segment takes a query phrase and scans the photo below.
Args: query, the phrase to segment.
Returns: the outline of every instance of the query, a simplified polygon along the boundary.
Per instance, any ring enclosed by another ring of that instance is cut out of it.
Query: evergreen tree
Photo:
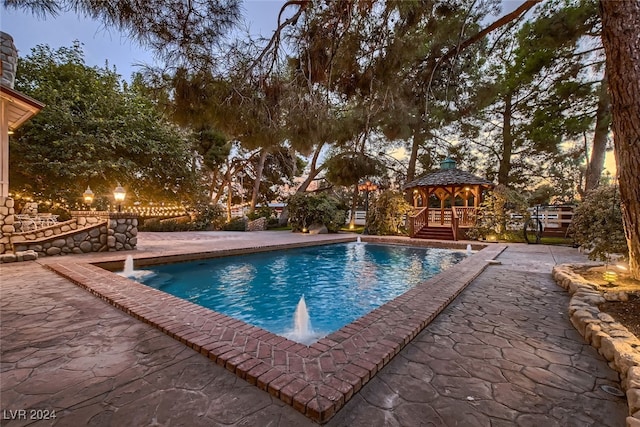
[[[481,108],[482,114],[475,117],[484,122],[472,135],[477,146],[489,158],[487,172],[490,177],[494,176],[500,184],[514,186],[529,185],[567,155],[560,148],[560,144],[589,130],[595,115],[588,113],[589,106],[597,104],[593,84],[589,84],[587,69],[579,60],[589,57],[591,50],[585,52],[579,48],[582,37],[594,27],[596,19],[593,14],[593,3],[557,9],[548,5],[540,11],[535,20],[523,24],[512,39],[498,39],[493,49],[496,55],[486,68],[484,87],[477,92],[476,105]],[[488,134],[488,139],[479,136]],[[483,103],[489,107],[482,108]]]

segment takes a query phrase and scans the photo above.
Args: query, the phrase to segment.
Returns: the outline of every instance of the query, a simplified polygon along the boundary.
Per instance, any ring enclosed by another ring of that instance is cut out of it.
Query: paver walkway
[[[561,247],[512,245],[497,258],[503,265],[489,267],[439,316],[378,374],[336,416],[330,424],[356,426],[386,425],[391,426],[425,425],[442,426],[625,426],[626,400],[610,396],[600,389],[601,385],[619,386],[617,373],[609,368],[601,356],[583,340],[567,319],[568,294],[553,282],[550,272],[554,263],[585,262],[575,249]]]
[[[509,247],[499,258],[503,265],[489,267],[430,325],[352,399],[328,424],[334,426],[380,425],[491,426],[511,425],[534,426],[572,425],[623,426],[627,409],[625,400],[608,395],[599,388],[603,383],[619,387],[617,375],[591,347],[586,345],[567,320],[568,295],[553,283],[550,273],[552,264],[584,259],[573,249],[517,245]],[[39,409],[56,410],[56,419],[33,424],[71,426],[211,425],[292,426],[313,425],[304,416],[190,349],[149,326],[139,322],[33,262],[0,266],[0,409],[1,425],[30,425],[35,421],[18,419],[19,410]]]

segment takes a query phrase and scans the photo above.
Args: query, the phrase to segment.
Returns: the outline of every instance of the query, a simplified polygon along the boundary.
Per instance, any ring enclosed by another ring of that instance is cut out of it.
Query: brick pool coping
[[[204,355],[241,378],[276,397],[318,423],[326,422],[405,346],[466,288],[506,246],[493,243],[447,270],[416,286],[400,296],[309,346],[294,342],[265,330],[141,284],[89,263],[50,263],[48,268],[130,315],[149,324]],[[341,242],[355,241],[351,237],[332,241],[256,247],[143,259],[136,259],[137,265],[145,265],[291,248]],[[385,238],[363,237],[364,242],[407,244],[407,240],[397,240]],[[460,247],[452,242],[437,244],[421,241],[419,246]]]

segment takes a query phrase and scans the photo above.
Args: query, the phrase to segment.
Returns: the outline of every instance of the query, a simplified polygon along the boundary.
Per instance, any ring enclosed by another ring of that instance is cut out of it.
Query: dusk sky
[[[115,65],[119,73],[126,79],[138,68],[134,64],[153,63],[152,55],[116,30],[107,28],[95,21],[69,13],[44,20],[30,14],[0,7],[0,29],[12,36],[21,56],[27,55],[33,47],[39,44],[46,44],[55,49],[64,46],[71,46],[75,39],[84,44],[85,60],[88,65],[103,66],[108,59],[110,66]],[[244,1],[242,17],[252,34],[270,37],[277,24],[277,16],[284,1],[279,0]]]

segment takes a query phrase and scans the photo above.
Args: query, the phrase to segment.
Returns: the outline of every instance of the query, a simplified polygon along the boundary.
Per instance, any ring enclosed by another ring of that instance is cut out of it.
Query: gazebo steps
[[[442,240],[455,240],[452,229],[449,227],[423,227],[415,236],[415,238],[423,239]]]

